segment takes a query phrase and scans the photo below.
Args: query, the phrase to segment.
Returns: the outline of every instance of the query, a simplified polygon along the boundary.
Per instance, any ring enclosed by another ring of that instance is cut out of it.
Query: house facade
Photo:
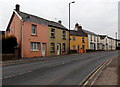
[[[55,22],[44,19],[27,13],[21,12],[19,9],[20,6],[18,5],[16,5],[16,9],[14,10],[11,18],[7,28],[6,31],[6,35],[13,35],[17,38],[18,46],[20,54],[20,57],[34,57],[47,56],[51,56],[54,54],[50,52],[51,50],[49,49],[54,49],[55,47],[55,50],[54,50],[56,55],[57,55],[56,50],[57,52],[57,47],[56,43],[63,44],[62,39],[59,40],[58,37],[59,36],[59,38],[62,38],[62,32],[60,36],[59,34],[64,30],[66,34],[66,40],[63,42],[66,44],[65,48],[66,52],[62,53],[62,50],[61,53],[58,55],[62,54],[66,54],[67,53],[68,45],[69,45],[68,42],[69,42],[68,37],[68,31],[62,24]],[[55,29],[56,39],[55,37],[53,41],[51,38],[51,29],[55,28],[53,29]],[[53,42],[56,41],[55,46],[54,48],[52,48],[53,46],[53,45],[51,46],[51,43],[55,43]]]
[[[70,31],[70,50],[77,50],[78,53],[81,53],[81,48],[83,51],[84,53],[88,48],[88,37],[86,33],[84,31],[83,33],[82,27],[83,26],[81,26],[77,23],[76,22],[75,29]]]
[[[49,26],[48,33],[48,38],[49,36],[48,43],[48,48],[51,48],[49,49],[48,49],[48,53],[50,56],[54,56],[59,55],[67,54],[69,49],[69,32],[65,27],[61,27]]]
[[[96,34],[92,32],[86,30],[82,30],[86,33],[87,33],[88,37],[88,50],[101,50],[101,46],[100,39],[99,35]]]
[[[102,44],[102,50],[107,50],[105,51],[110,50],[116,50],[116,40],[106,35],[100,35],[100,41]]]

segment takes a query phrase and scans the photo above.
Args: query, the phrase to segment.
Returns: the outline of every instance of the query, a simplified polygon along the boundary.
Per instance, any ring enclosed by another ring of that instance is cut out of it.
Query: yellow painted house
[[[86,33],[82,31],[82,27],[80,26],[79,26],[78,22],[75,26],[75,29],[70,31],[70,48],[71,52],[72,50],[76,51],[75,50],[79,53],[81,53],[85,52],[88,48],[88,37]]]

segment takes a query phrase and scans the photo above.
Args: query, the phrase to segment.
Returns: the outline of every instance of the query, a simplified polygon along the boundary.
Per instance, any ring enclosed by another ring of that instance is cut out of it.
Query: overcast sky
[[[71,4],[71,29],[73,29],[75,24],[76,23],[77,23],[81,24],[83,28],[87,30],[92,31],[98,34],[105,34],[110,36],[114,38],[115,38],[115,32],[119,31],[118,30],[118,1],[120,0],[74,0],[76,2]],[[10,19],[11,16],[16,4],[19,4],[20,6],[20,11],[21,11],[35,15],[49,20],[54,21],[62,20],[62,24],[66,27],[68,28],[68,3],[72,1],[72,0],[0,0],[0,30],[6,30],[6,28]]]

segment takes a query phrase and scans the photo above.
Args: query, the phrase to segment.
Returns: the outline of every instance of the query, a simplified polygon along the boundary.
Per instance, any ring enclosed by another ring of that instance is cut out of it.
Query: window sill
[[[54,38],[56,37],[52,37],[50,38]]]
[[[50,51],[50,53],[54,53],[56,51]]]
[[[66,40],[66,38],[61,38],[64,40]]]
[[[35,34],[31,34],[31,36],[38,36]]]
[[[63,51],[61,52],[65,52],[67,51]]]
[[[32,50],[29,52],[39,52],[41,50]]]

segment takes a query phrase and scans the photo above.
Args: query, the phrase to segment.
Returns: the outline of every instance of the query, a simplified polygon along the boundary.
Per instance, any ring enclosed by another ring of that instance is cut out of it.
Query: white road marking
[[[8,76],[4,76],[6,77],[0,78],[1,79],[2,79],[6,78],[4,79],[9,78],[20,75],[32,72],[33,71],[28,71],[26,72],[22,72],[14,75]]]

